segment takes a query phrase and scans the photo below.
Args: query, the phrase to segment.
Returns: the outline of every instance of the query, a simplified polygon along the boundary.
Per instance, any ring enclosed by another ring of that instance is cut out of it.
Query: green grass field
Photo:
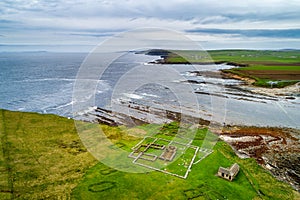
[[[0,199],[56,199],[54,198],[68,199],[73,188],[77,186],[87,169],[91,167],[97,163],[95,159],[90,155],[82,145],[75,128],[74,121],[53,115],[43,115],[32,113],[15,112],[0,110],[0,168]]]
[[[299,63],[300,61],[300,51],[296,50],[286,51],[278,51],[256,50],[211,50],[213,51],[208,51],[209,54],[214,61],[228,61],[237,62],[247,64],[253,64],[262,62],[267,63],[280,63],[288,65],[288,64],[293,63]]]
[[[218,142],[213,153],[196,165],[192,166],[192,170],[186,180],[178,178],[159,172],[151,172],[144,174],[125,173],[111,168],[95,160],[84,148],[76,132],[73,120],[53,115],[44,115],[33,113],[12,112],[0,109],[0,172],[0,199],[123,199],[246,199],[299,199],[299,195],[290,186],[285,183],[278,181],[265,170],[258,166],[254,159],[239,159],[225,142]],[[130,152],[130,148],[141,140],[129,135],[138,133],[141,134],[154,133],[158,131],[169,132],[168,127],[173,130],[177,128],[175,123],[169,126],[151,125],[129,128],[112,127],[101,125],[107,136],[118,146]],[[241,166],[241,171],[232,183],[215,176],[219,166],[229,167],[235,161]],[[198,130],[194,144],[201,144],[207,130]]]
[[[229,146],[223,142],[218,142],[213,153],[199,163],[192,166],[192,170],[187,179],[183,179],[175,177],[159,172],[151,172],[144,174],[129,174],[124,172],[116,171],[100,163],[95,166],[87,172],[83,180],[75,189],[72,194],[73,199],[166,199],[242,199],[296,199],[296,192],[293,192],[291,188],[284,183],[277,181],[267,172],[256,164],[256,160],[250,159],[242,160],[236,157]],[[236,162],[241,166],[241,170],[236,178],[233,182],[229,182],[216,176],[217,171],[219,166],[229,167],[232,163]]]
[[[226,143],[220,141],[216,145],[212,154],[197,164],[193,165],[190,173],[187,179],[178,178],[164,173],[155,171],[141,174],[128,173],[115,170],[100,163],[95,166],[87,172],[83,180],[75,189],[71,196],[75,199],[137,199],[297,199],[299,194],[292,190],[290,186],[277,180],[268,172],[259,166],[254,159],[239,159],[232,150]],[[158,125],[150,125],[135,127],[134,131],[141,129],[153,135],[158,132],[157,136],[161,138],[169,137],[169,140],[178,128],[178,124],[172,122],[171,124],[162,126]],[[220,166],[227,167],[236,162],[241,166],[241,171],[233,182],[229,182],[215,176]],[[208,129],[201,129],[197,131],[193,145],[201,145]],[[184,156],[172,164],[177,165],[186,158]],[[181,170],[181,167],[169,166],[174,170]],[[194,152],[187,152],[188,157]],[[181,172],[171,171],[180,175]]]
[[[167,62],[192,62],[190,63],[197,62],[235,62],[243,64],[255,64],[263,62],[264,63],[278,63],[287,65],[296,63],[300,63],[300,50],[282,51],[256,50],[214,50],[204,51],[182,50],[168,50],[171,52],[167,57]]]
[[[278,71],[276,70],[283,71],[285,70],[290,71],[299,70],[300,67],[298,66],[271,66],[257,65],[253,65],[250,67],[245,67],[239,68],[240,71],[247,70],[269,70],[274,71],[272,70]]]

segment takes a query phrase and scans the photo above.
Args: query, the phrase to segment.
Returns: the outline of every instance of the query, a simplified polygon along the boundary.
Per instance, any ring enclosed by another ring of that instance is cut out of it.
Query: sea
[[[218,74],[218,70],[232,68],[226,64],[218,65],[163,65],[149,62],[157,59],[160,57],[127,52],[110,64],[102,75],[96,82],[94,107],[110,108],[112,101],[125,100],[149,106],[174,109],[191,115],[198,114],[205,119],[215,119],[223,123],[228,124],[259,126],[270,126],[300,128],[300,101],[299,96],[291,94],[293,98],[265,96],[257,94],[239,87],[243,82],[232,79],[222,79]],[[72,118],[74,114],[72,109],[75,102],[74,97],[74,86],[79,77],[79,73],[87,59],[88,53],[24,52],[1,52],[0,57],[0,108],[8,110],[43,113],[49,113]],[[148,84],[142,85],[134,91],[126,91],[127,84],[141,79],[145,80],[151,77],[157,77],[153,80],[149,79]],[[190,94],[197,99],[197,106],[189,102],[189,94],[183,102],[185,91],[186,86],[191,87]],[[179,76],[164,75],[164,68],[176,72]],[[127,79],[119,90],[115,89],[125,76]],[[130,72],[140,66],[140,71]],[[171,89],[179,87],[175,91]],[[157,82],[154,80],[163,80]]]

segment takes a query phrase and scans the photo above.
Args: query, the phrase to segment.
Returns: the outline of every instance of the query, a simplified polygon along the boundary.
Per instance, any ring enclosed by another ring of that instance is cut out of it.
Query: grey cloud
[[[228,22],[233,22],[245,20],[250,21],[270,21],[296,19],[300,19],[299,11],[300,9],[300,2],[290,0],[289,2],[271,1],[263,1],[253,0],[249,2],[234,1],[229,1],[225,3],[216,0],[206,1],[199,1],[195,0],[182,2],[183,1],[156,1],[152,0],[144,1],[127,1],[117,0],[105,1],[83,0],[66,1],[60,0],[41,0],[36,3],[30,0],[18,0],[12,3],[12,1],[4,0],[1,7],[5,7],[16,10],[20,12],[26,12],[28,17],[51,16],[59,16],[67,18],[98,17],[120,17],[133,19],[136,18],[152,18],[185,21],[190,21],[195,24],[208,24]]]
[[[70,35],[74,36],[78,36],[93,37],[103,37],[112,36],[115,34],[111,33],[71,33]]]
[[[259,0],[243,1],[237,0],[225,1],[214,0],[206,1],[192,0],[188,1],[174,0],[165,1],[149,0],[145,1],[127,0],[45,0],[34,1],[30,0],[0,0],[0,31],[9,38],[9,36],[18,33],[12,40],[26,37],[26,31],[38,34],[48,32],[49,37],[60,33],[67,37],[75,38],[76,36],[89,38],[87,40],[110,36],[114,33],[125,31],[129,29],[136,28],[143,26],[157,26],[176,29],[178,32],[188,28],[187,33],[198,33],[218,35],[235,35],[253,38],[258,37],[299,39],[300,5],[300,0],[294,0],[285,1],[277,0]],[[252,30],[239,30],[240,25],[244,28],[252,28]],[[215,29],[200,29],[196,27],[212,27]],[[5,36],[2,41],[7,40]],[[267,23],[268,27],[264,27]]]
[[[229,1],[225,3],[216,0],[208,1],[195,1],[197,0],[183,2],[179,1],[136,1],[91,1],[76,0],[72,1],[54,0],[42,0],[37,3],[30,0],[16,1],[14,2],[5,0],[2,7],[6,7],[23,12],[29,12],[59,16],[72,17],[79,17],[83,16],[96,17],[126,17],[130,18],[143,17],[149,17],[188,21],[194,19],[202,19],[206,17],[212,16],[217,14],[233,20],[238,20],[246,18],[266,19],[266,16],[270,16],[269,20],[272,20],[272,17],[279,15],[280,16],[286,16],[283,18],[292,18],[296,17],[299,10],[300,3],[290,3],[285,2],[272,4],[271,2],[263,3],[262,1],[254,0],[249,3],[245,3],[238,1]],[[281,7],[284,9],[279,9]]]
[[[191,33],[196,33],[215,34],[226,34],[237,35],[247,37],[260,37],[279,38],[300,38],[300,29],[252,29],[248,30],[236,29],[194,29],[190,30],[186,30],[186,32]]]

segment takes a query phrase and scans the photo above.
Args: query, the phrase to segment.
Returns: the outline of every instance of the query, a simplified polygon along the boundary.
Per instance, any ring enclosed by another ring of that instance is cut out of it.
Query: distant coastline
[[[192,64],[198,65],[225,64],[233,67],[232,69],[222,70],[224,76],[244,81],[249,85],[267,88],[283,88],[287,86],[294,85],[300,82],[300,61],[299,63],[300,55],[299,50],[282,50],[278,51],[264,50],[216,50],[206,51],[178,50],[153,49],[143,52],[147,55],[161,56],[161,59],[149,62],[153,64]]]

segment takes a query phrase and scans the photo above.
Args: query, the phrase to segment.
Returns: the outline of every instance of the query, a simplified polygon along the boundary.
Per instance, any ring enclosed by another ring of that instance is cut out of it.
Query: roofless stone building
[[[227,180],[232,181],[238,173],[239,171],[239,165],[236,163],[234,164],[229,168],[226,168],[220,167],[218,171],[218,176]]]

